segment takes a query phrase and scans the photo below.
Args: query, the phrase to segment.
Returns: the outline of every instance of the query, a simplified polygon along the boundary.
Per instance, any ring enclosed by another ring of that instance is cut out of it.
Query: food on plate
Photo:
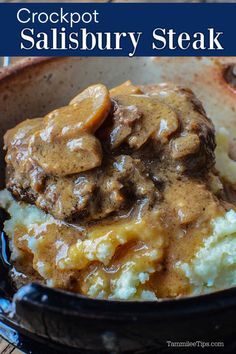
[[[6,154],[6,189],[0,192],[0,206],[8,212],[9,216],[4,225],[4,230],[9,239],[13,266],[11,275],[17,286],[33,280],[52,286],[96,298],[122,300],[152,300],[200,294],[236,285],[236,213],[235,209],[236,163],[230,156],[227,131],[223,128],[215,130],[212,121],[207,117],[203,107],[191,90],[170,84],[138,86],[128,81],[110,90],[103,84],[92,85],[76,96],[67,106],[57,109],[41,118],[27,119],[5,133],[4,141]]]

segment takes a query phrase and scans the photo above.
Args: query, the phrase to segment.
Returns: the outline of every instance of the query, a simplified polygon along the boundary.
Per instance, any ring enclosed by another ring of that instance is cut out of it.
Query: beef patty
[[[106,218],[116,219],[133,212],[140,213],[154,208],[160,204],[167,186],[183,178],[205,178],[214,163],[214,153],[215,145],[213,125],[207,117],[201,104],[190,90],[167,84],[139,87],[126,83],[110,91],[103,84],[93,85],[74,98],[69,105],[58,109],[41,118],[31,119],[25,121],[6,133],[5,140],[7,171],[7,187],[15,198],[35,205],[60,220],[89,223]]]

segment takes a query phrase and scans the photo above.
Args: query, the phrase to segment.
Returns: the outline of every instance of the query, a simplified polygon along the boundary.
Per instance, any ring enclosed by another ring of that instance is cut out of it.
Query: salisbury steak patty
[[[138,212],[155,208],[162,198],[166,185],[172,183],[173,179],[190,178],[206,175],[214,163],[214,150],[215,146],[213,125],[207,117],[200,103],[191,91],[169,85],[157,85],[150,87],[137,87],[128,82],[114,89],[109,92],[105,86],[100,84],[91,86],[73,99],[69,105],[56,110],[44,117],[25,121],[6,133],[5,140],[7,171],[7,187],[16,198],[35,204],[58,219],[70,221],[95,221],[109,216],[115,218],[135,210]]]

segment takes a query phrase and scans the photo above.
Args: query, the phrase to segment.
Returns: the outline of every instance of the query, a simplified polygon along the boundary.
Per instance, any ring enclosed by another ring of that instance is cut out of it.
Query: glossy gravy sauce
[[[134,298],[140,298],[142,291],[151,291],[159,298],[174,297],[191,293],[190,284],[176,264],[190,261],[206,237],[211,236],[211,220],[223,214],[231,205],[226,204],[212,187],[212,179],[218,179],[214,171],[214,128],[201,105],[191,91],[170,85],[160,85],[139,87],[127,82],[109,92],[105,86],[100,84],[89,87],[73,99],[68,106],[57,109],[43,118],[27,120],[5,134],[5,142],[7,170],[7,187],[16,199],[34,205],[53,216],[50,221],[27,226],[16,224],[14,232],[14,246],[22,252],[21,257],[15,263],[16,269],[27,275],[26,282],[36,278],[52,286],[94,297],[115,298],[122,296],[122,276],[131,277],[136,290]]]

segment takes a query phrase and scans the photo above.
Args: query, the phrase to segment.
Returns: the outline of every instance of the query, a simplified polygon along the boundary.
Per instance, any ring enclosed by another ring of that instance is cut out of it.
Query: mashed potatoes
[[[145,246],[145,250],[137,250],[125,260],[121,270],[114,276],[108,277],[101,267],[93,268],[93,273],[88,271],[86,275],[81,277],[81,285],[87,295],[92,297],[128,300],[128,299],[153,300],[158,299],[148,284],[151,275],[161,269],[161,263],[165,246],[163,237],[157,229],[148,228],[143,222],[136,224],[132,222],[126,225],[118,225],[107,233],[106,226],[90,233],[87,238],[76,242],[66,241],[62,245],[57,244],[56,249],[50,251],[52,258],[42,258],[40,250],[48,245],[48,240],[42,237],[42,230],[46,230],[51,225],[59,231],[60,223],[51,216],[45,213],[34,206],[16,202],[8,191],[0,191],[0,205],[7,210],[12,217],[5,222],[4,230],[11,240],[12,260],[16,261],[24,257],[25,249],[18,248],[19,243],[15,238],[23,237],[27,242],[26,249],[33,255],[35,267],[41,276],[46,279],[49,286],[58,286],[60,281],[60,272],[68,271],[68,276],[72,269],[78,269],[83,268],[94,261],[98,260],[103,264],[108,264],[118,246],[125,244],[133,238],[137,238],[137,234],[141,235],[140,239],[145,240],[149,238],[156,239],[155,248]],[[200,294],[236,285],[236,211],[230,210],[221,217],[212,220],[212,234],[205,238],[203,243],[189,263],[177,262],[175,267],[186,275],[193,294]],[[50,268],[56,267],[53,272]],[[46,232],[46,237],[51,238]],[[150,234],[150,229],[153,235]]]
[[[164,237],[158,224],[153,223],[150,217],[148,221],[144,220],[118,223],[111,226],[105,225],[88,231],[86,238],[77,239],[81,231],[65,225],[34,206],[16,202],[8,191],[0,191],[0,206],[7,210],[12,217],[5,222],[4,230],[11,240],[12,260],[19,261],[27,253],[33,256],[33,266],[49,286],[64,287],[70,286],[64,279],[77,283],[76,288],[80,288],[86,295],[93,297],[128,300],[137,298],[151,300],[156,299],[155,294],[148,285],[150,275],[156,271],[163,257],[163,251],[165,246]],[[122,267],[116,272],[116,268],[122,261]],[[121,255],[117,254],[115,260],[114,256],[118,249]],[[109,263],[113,257],[112,270]],[[79,279],[77,273],[82,270]]]
[[[200,294],[231,287],[236,285],[236,212],[232,209],[227,211],[224,216],[212,220],[213,232],[210,236],[205,239],[203,244],[199,249],[189,264],[179,262],[175,265],[184,272],[190,283],[192,288],[193,294]],[[232,185],[236,185],[236,162],[230,158],[229,153],[230,148],[229,133],[225,128],[222,127],[217,130],[216,137],[217,144],[215,152],[216,158],[216,164],[215,166],[221,178]]]
[[[213,234],[204,240],[203,246],[197,252],[190,264],[178,262],[177,267],[181,268],[189,280],[192,287],[193,294],[201,294],[216,290],[227,288],[236,285],[236,211],[230,210],[222,217],[220,217],[212,221],[213,229]]]
[[[224,128],[222,127],[217,130],[216,136],[216,140],[217,144],[215,152],[216,160],[216,168],[218,171],[220,176],[226,180],[228,182],[234,185],[236,184],[236,161],[230,158],[229,153],[230,146],[229,135],[228,131]]]

